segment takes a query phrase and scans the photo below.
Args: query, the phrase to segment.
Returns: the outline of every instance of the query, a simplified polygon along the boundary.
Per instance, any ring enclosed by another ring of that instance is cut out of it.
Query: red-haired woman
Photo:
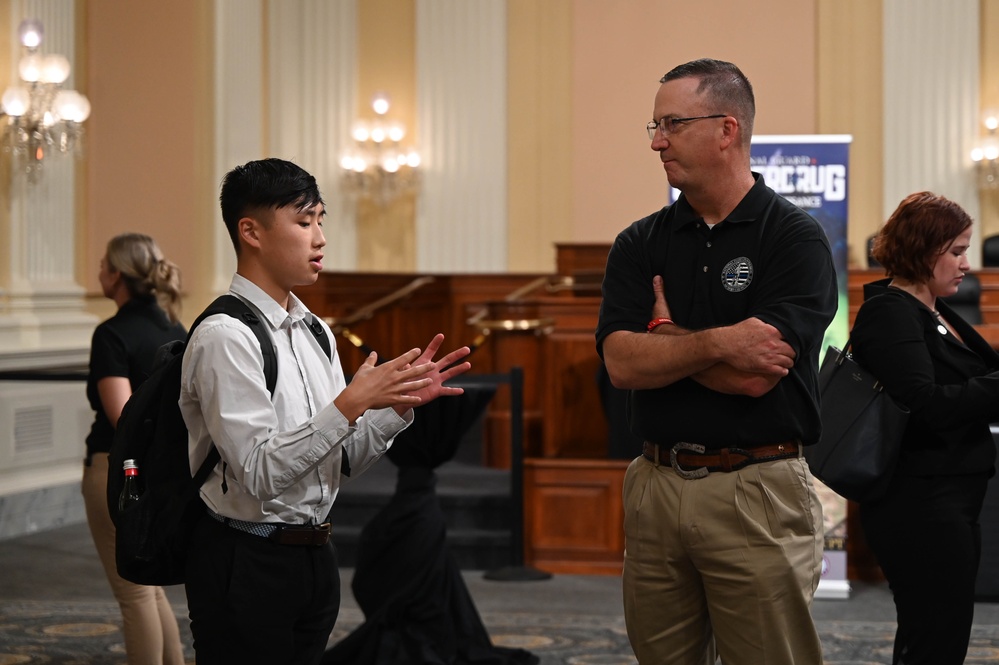
[[[855,358],[882,382],[891,397],[911,410],[897,467],[885,497],[860,505],[863,531],[891,587],[898,616],[893,663],[963,664],[968,647],[974,611],[974,596],[981,546],[979,518],[988,479],[993,475],[996,451],[988,423],[999,418],[999,354],[942,299],[955,293],[970,267],[967,256],[973,221],[959,205],[941,196],[922,191],[905,197],[875,238],[872,255],[886,270],[888,278],[865,286],[865,300],[856,317],[851,337]]]

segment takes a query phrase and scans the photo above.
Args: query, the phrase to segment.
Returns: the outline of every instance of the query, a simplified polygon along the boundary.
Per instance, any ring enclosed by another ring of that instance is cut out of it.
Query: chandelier
[[[38,174],[45,158],[54,153],[78,153],[83,131],[82,124],[90,115],[90,103],[82,93],[61,87],[69,76],[71,67],[68,58],[58,54],[42,54],[39,49],[44,35],[42,23],[35,19],[26,19],[18,26],[18,37],[24,51],[18,63],[19,83],[8,87],[0,98],[0,117],[3,123],[2,147],[5,152],[13,153],[22,163],[23,169],[31,178]]]
[[[380,92],[373,97],[372,108],[377,118],[372,121],[357,120],[352,131],[353,147],[345,152],[341,158],[343,191],[351,198],[369,200],[380,206],[385,206],[401,195],[416,192],[419,184],[419,174],[417,170],[421,162],[420,154],[415,150],[402,145],[406,133],[403,124],[386,120],[390,104],[388,96]]]
[[[979,187],[983,189],[991,189],[999,187],[999,139],[997,139],[997,129],[999,129],[999,113],[992,111],[984,113],[983,121],[987,134],[973,149],[971,153],[971,159],[975,162],[979,177]]]

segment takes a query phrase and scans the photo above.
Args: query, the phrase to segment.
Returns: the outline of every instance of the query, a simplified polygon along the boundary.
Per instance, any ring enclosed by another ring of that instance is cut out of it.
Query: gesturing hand
[[[435,369],[435,364],[429,361],[416,366],[411,363],[422,357],[420,349],[415,348],[378,366],[376,353],[372,352],[359,367],[350,383],[333,401],[339,410],[352,424],[365,410],[389,407],[401,407],[407,409],[420,403],[421,399],[416,392],[431,385],[434,380],[424,376]]]
[[[446,381],[467,371],[471,366],[469,362],[458,362],[470,354],[469,347],[462,347],[449,353],[437,362],[432,361],[445,338],[441,333],[433,338],[424,351],[415,348],[393,359],[377,365],[377,353],[372,352],[358,369],[350,383],[334,401],[338,409],[352,424],[365,410],[392,407],[401,415],[411,407],[427,403],[441,396],[458,395],[463,393],[463,388],[443,386]]]
[[[419,404],[426,404],[441,396],[463,395],[463,389],[459,387],[452,387],[443,385],[446,381],[467,371],[472,366],[467,361],[455,364],[470,354],[470,349],[466,346],[456,349],[434,363],[433,358],[439,349],[444,339],[444,334],[437,334],[427,346],[425,350],[414,363],[414,367],[418,367],[428,364],[432,364],[433,368],[426,376],[431,381],[409,393],[419,398]],[[437,371],[437,367],[444,368]]]

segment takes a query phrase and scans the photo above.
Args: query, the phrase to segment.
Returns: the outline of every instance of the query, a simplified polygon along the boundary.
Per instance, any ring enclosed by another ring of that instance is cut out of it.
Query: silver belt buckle
[[[678,442],[670,449],[670,462],[671,466],[678,475],[685,479],[696,479],[706,477],[709,473],[707,468],[703,466],[689,471],[681,467],[677,459],[677,454],[679,450],[687,450],[701,454],[705,453],[705,448],[703,445],[684,442]]]

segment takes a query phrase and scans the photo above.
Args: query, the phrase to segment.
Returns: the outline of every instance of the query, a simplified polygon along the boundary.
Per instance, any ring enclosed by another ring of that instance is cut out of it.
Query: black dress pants
[[[226,526],[206,515],[196,527],[186,569],[186,590],[197,665],[261,664],[313,665],[320,662],[339,612],[340,583],[335,551],[331,542],[319,547],[282,545]]]
[[[892,590],[897,613],[897,629],[892,664],[917,665],[962,665],[967,652],[973,619],[975,587],[981,549],[979,517],[988,480],[987,474],[922,477],[896,475],[885,498],[861,505],[861,522],[865,536]]]

